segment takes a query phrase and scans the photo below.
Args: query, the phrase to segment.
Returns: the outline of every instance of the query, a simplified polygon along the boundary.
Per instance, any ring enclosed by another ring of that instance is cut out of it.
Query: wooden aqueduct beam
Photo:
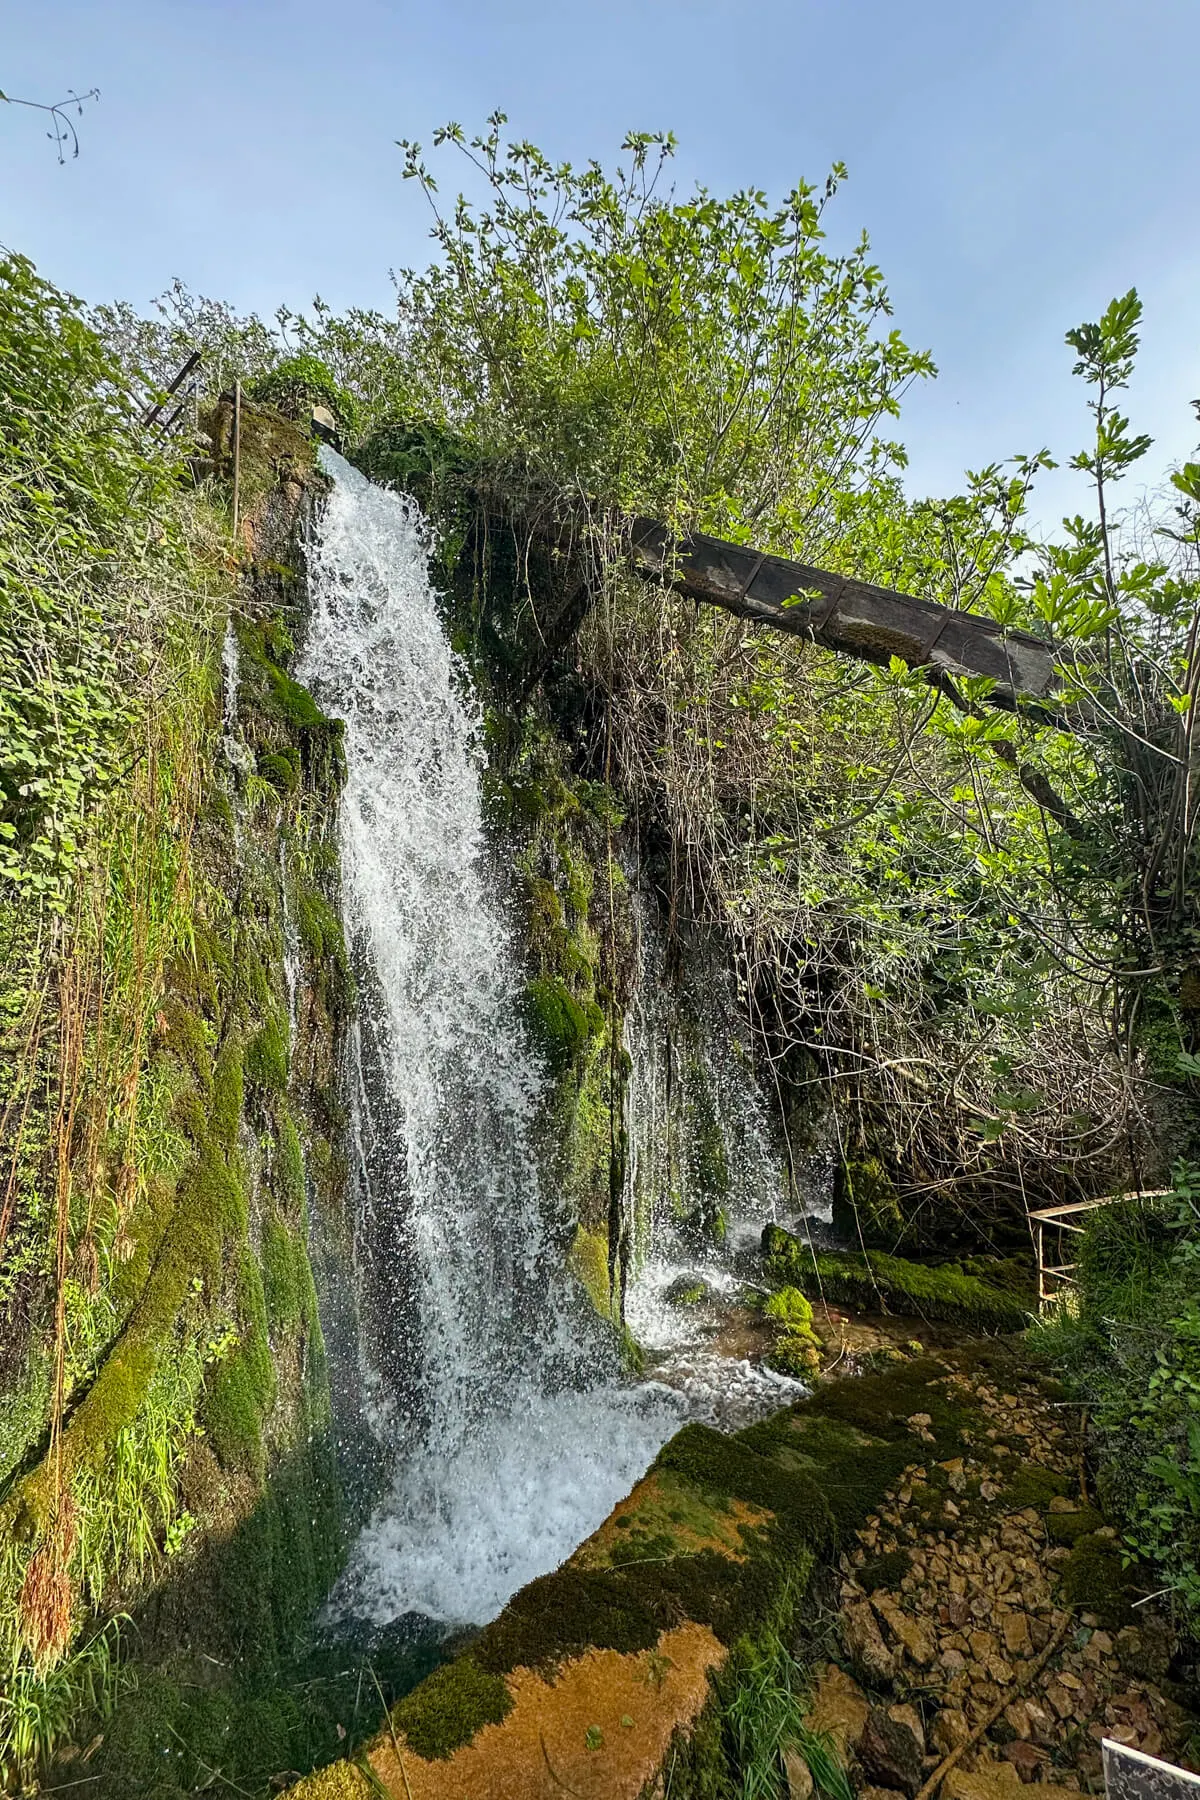
[[[887,667],[895,656],[913,668],[928,669],[933,678],[989,677],[995,684],[988,703],[1014,711],[1020,702],[1046,702],[1058,685],[1053,645],[1029,633],[1010,629],[990,619],[695,532],[677,540],[662,525],[639,518],[629,528],[634,567],[645,579],[663,582],[694,600],[714,604],[739,616],[805,638],[824,647]]]

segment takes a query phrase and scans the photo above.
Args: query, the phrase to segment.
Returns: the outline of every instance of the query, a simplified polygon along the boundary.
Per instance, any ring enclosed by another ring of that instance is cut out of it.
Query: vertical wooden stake
[[[233,496],[232,500],[233,520],[233,534],[236,541],[239,521],[240,475],[240,425],[241,403],[241,379],[235,381],[234,396],[233,431]]]

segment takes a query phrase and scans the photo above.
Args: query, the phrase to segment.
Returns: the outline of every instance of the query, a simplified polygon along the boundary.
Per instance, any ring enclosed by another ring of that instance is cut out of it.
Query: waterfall
[[[656,1373],[683,1394],[690,1416],[733,1430],[801,1397],[808,1387],[748,1358],[736,1332],[722,1339],[730,1307],[761,1283],[758,1248],[764,1223],[782,1218],[822,1216],[829,1204],[826,1173],[812,1156],[790,1158],[799,1191],[793,1195],[781,1127],[756,1077],[748,1023],[723,946],[699,929],[681,937],[670,948],[657,900],[630,867],[638,947],[635,991],[626,1031],[631,1070],[626,1100],[628,1143],[625,1204],[633,1237],[632,1271],[625,1316],[636,1340],[655,1360]],[[708,1308],[672,1303],[674,1291],[700,1285],[715,1301]]]
[[[635,1389],[622,1381],[615,1352],[562,1269],[562,1219],[541,1181],[532,1142],[544,1082],[519,1019],[520,975],[495,892],[481,823],[481,722],[463,669],[445,637],[429,575],[430,533],[415,501],[375,487],[327,448],[320,455],[334,486],[310,547],[312,619],[298,672],[328,713],[344,720],[347,776],[340,817],[344,912],[362,997],[354,1047],[352,1118],[355,1247],[365,1414],[392,1467],[389,1489],[359,1538],[332,1606],[380,1625],[411,1613],[448,1625],[486,1622],[524,1582],[560,1563],[628,1490],[681,1419],[679,1398],[653,1383]]]

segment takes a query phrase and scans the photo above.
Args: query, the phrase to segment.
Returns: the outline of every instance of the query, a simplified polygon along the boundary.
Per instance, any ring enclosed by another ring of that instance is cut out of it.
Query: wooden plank
[[[1030,633],[1005,628],[991,619],[697,533],[676,540],[660,523],[637,518],[630,528],[634,565],[644,578],[663,581],[691,598],[716,605],[745,618],[886,667],[895,656],[914,668],[926,668],[953,678],[984,676],[996,683],[989,701],[1013,711],[1020,701],[1046,701],[1058,688],[1054,646]]]
[[[1139,1190],[1124,1194],[1114,1194],[1095,1198],[1087,1201],[1067,1204],[1031,1211],[1028,1216],[1033,1219],[1054,1222],[1064,1217],[1121,1201],[1167,1197],[1173,1190],[1167,1188],[1156,1190]]]

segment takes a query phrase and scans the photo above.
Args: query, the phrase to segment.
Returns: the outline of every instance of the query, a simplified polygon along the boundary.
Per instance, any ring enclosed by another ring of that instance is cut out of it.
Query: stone
[[[791,1747],[783,1751],[783,1762],[786,1782],[787,1800],[811,1800],[814,1790],[813,1778],[807,1763],[799,1752]]]
[[[1048,1702],[1060,1719],[1065,1720],[1071,1716],[1074,1704],[1072,1694],[1055,1679],[1049,1683],[1045,1691]]]
[[[949,1771],[943,1781],[941,1790],[944,1800],[1007,1800],[1020,1792],[1022,1785],[1018,1770],[1009,1762],[995,1762],[981,1758],[974,1770],[968,1771],[959,1766]]]
[[[887,1715],[910,1730],[923,1755],[926,1747],[924,1726],[921,1718],[915,1707],[906,1703],[898,1703],[886,1707]]]
[[[1019,1740],[1031,1737],[1031,1724],[1028,1709],[1024,1701],[1019,1699],[1006,1706],[1003,1716],[1005,1722]]]
[[[877,1784],[913,1797],[922,1784],[922,1750],[915,1733],[904,1723],[875,1707],[869,1711],[858,1745],[858,1759],[868,1777]]]
[[[934,1747],[944,1755],[948,1755],[968,1741],[971,1728],[965,1713],[955,1708],[943,1708],[938,1713],[931,1729],[930,1738]]]
[[[843,1759],[857,1747],[871,1709],[860,1687],[849,1675],[835,1666],[830,1666],[817,1684],[806,1722],[811,1731],[828,1734]]]
[[[1022,1782],[1028,1783],[1036,1779],[1040,1770],[1049,1760],[1047,1752],[1027,1741],[1018,1739],[1005,1746],[1001,1753],[1002,1758],[1016,1768]]]
[[[868,1679],[889,1682],[895,1677],[898,1659],[886,1646],[870,1604],[864,1601],[845,1609],[841,1629],[842,1641],[848,1658]]]
[[[902,1610],[891,1596],[885,1593],[872,1595],[872,1605],[904,1650],[919,1667],[927,1667],[934,1661],[935,1641],[932,1631],[925,1623],[911,1617]]]

